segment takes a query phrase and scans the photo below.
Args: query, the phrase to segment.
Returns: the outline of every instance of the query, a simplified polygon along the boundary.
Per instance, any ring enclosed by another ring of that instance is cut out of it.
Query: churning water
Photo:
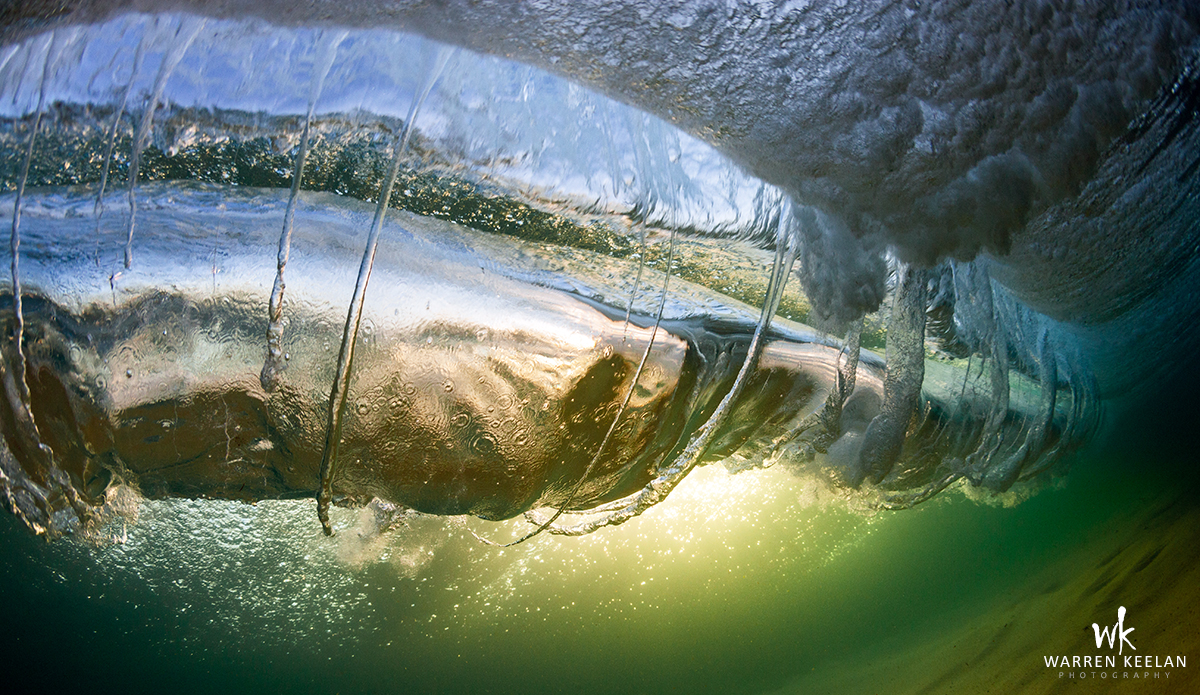
[[[1057,8],[1021,2],[994,13],[966,3],[628,3],[468,3],[278,7],[256,3],[137,15],[118,2],[16,3],[0,37],[0,178],[13,264],[0,300],[5,564],[6,666],[54,683],[108,690],[472,692],[1187,692],[1195,686],[1197,506],[1185,439],[1194,426],[1200,273],[1195,12],[1185,5]]]

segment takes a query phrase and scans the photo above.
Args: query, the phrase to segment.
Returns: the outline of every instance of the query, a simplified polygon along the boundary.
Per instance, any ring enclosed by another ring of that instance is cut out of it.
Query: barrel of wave
[[[106,488],[120,478],[147,495],[252,500],[315,496],[334,362],[368,208],[330,196],[312,196],[302,208],[285,311],[287,367],[280,387],[268,395],[259,383],[277,220],[286,199],[282,193],[168,185],[149,196],[139,254],[147,260],[126,271],[120,263],[119,224],[104,228],[97,251],[91,220],[68,213],[88,197],[52,194],[27,219],[27,331],[33,411],[44,440],[90,503],[102,505]],[[497,264],[493,238],[486,254],[471,245],[475,234],[448,224],[407,215],[387,231],[373,280],[355,362],[335,494],[350,505],[377,497],[425,512],[507,518],[533,507],[563,503],[591,460],[623,399],[652,331],[644,317],[625,327],[623,310],[517,278],[526,270]],[[585,508],[636,492],[680,448],[730,387],[753,331],[752,322],[670,317],[654,336],[654,348],[606,452],[570,505]],[[751,440],[773,437],[821,403],[835,375],[836,348],[779,338],[771,343],[748,393],[710,454],[723,457]]]

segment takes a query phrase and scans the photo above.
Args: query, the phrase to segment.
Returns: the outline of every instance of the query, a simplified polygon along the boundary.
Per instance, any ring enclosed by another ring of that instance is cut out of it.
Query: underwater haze
[[[561,693],[1181,693],[1196,690],[1200,522],[1193,448],[1200,340],[1199,13],[1189,2],[746,2],[231,2],[75,0],[11,3],[0,16],[0,217],[10,234],[10,268],[0,290],[0,469],[5,666],[22,680],[105,691]]]

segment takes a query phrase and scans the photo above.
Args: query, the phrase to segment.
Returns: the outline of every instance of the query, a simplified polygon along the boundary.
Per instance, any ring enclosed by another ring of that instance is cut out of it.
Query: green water
[[[4,561],[0,574],[7,617],[2,650],[10,666],[45,674],[49,682],[88,684],[103,691],[525,693],[965,692],[973,666],[946,672],[944,636],[966,629],[998,636],[979,656],[978,667],[1010,669],[1031,692],[1057,681],[1042,665],[1042,653],[1068,638],[1089,654],[1082,629],[1109,614],[1082,600],[1074,610],[1062,586],[1098,570],[1072,558],[1132,542],[1112,529],[1138,534],[1129,520],[1164,503],[1178,511],[1180,494],[1193,489],[1151,462],[1080,460],[1066,482],[1011,507],[980,504],[952,491],[916,509],[868,516],[777,469],[730,476],[717,466],[698,470],[662,505],[623,526],[580,538],[542,537],[507,551],[481,545],[469,530],[501,540],[518,531],[518,524],[422,518],[383,536],[373,534],[370,512],[339,510],[334,539],[322,538],[309,501],[250,505],[178,501],[143,504],[136,522],[109,526],[125,543],[43,542],[3,515]],[[1071,623],[1049,629],[1011,628],[1005,615],[1037,611],[1035,597],[1050,592]],[[1167,544],[1139,580],[1123,583],[1123,593],[1161,594],[1153,569],[1185,551],[1184,543]],[[1138,607],[1142,640],[1154,637],[1136,595],[1114,598]],[[892,677],[863,682],[864,669],[894,663]],[[1172,526],[1144,525],[1167,538],[1192,518],[1181,511]]]

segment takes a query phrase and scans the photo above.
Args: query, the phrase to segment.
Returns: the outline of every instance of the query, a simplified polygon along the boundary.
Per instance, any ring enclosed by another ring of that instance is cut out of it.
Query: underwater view
[[[1188,2],[801,2],[477,0],[387,1],[16,0],[0,8],[0,217],[10,234],[10,269],[0,286],[0,588],[9,616],[0,651],[13,680],[103,692],[700,693],[1188,693],[1200,690],[1200,475],[1192,437],[1200,421],[1200,7]]]

